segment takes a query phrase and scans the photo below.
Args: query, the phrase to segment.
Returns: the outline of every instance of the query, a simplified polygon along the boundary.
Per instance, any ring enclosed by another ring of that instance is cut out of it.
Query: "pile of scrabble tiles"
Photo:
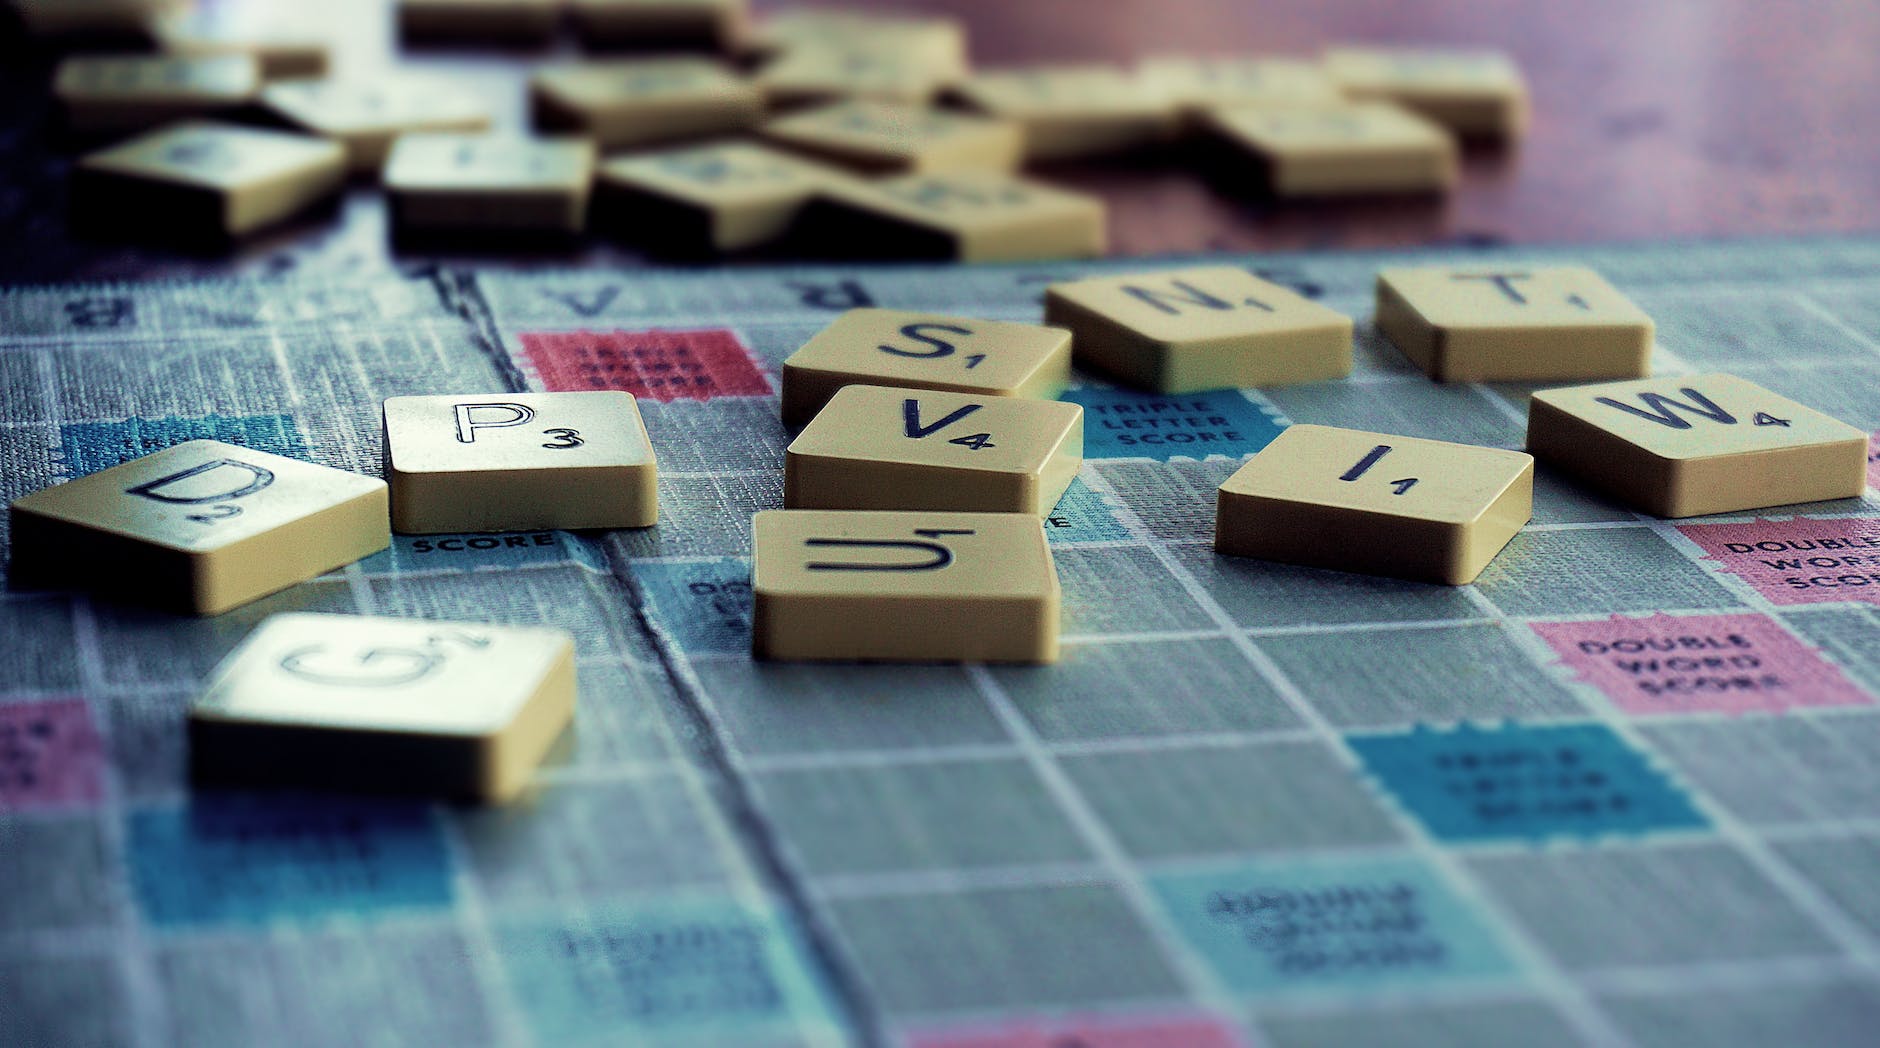
[[[1020,173],[1027,165],[1089,162],[1179,148],[1226,187],[1283,198],[1446,193],[1456,184],[1460,141],[1512,142],[1527,125],[1527,92],[1517,68],[1501,53],[1340,46],[1318,57],[1148,58],[1131,67],[1089,64],[974,71],[961,25],[945,18],[822,9],[785,10],[756,25],[740,0],[404,0],[397,6],[404,39],[550,44],[566,20],[589,51],[626,46],[636,54],[541,64],[527,82],[531,129],[496,127],[486,105],[450,85],[408,76],[332,77],[318,32],[190,15],[179,0],[10,0],[28,28],[48,34],[88,27],[80,16],[147,34],[157,54],[73,54],[58,67],[53,90],[75,139],[110,143],[76,161],[74,210],[118,232],[163,231],[236,238],[309,211],[354,180],[381,184],[401,237],[571,239],[592,231],[671,255],[715,255],[783,245],[789,254],[982,261],[1088,257],[1106,249],[1104,201]],[[311,12],[264,8],[306,22]]]
[[[1353,319],[1235,267],[1217,264],[1049,284],[1040,324],[869,308],[847,311],[784,360],[779,421],[795,434],[785,453],[784,507],[756,513],[752,523],[753,656],[763,659],[1049,663],[1058,658],[1061,587],[1041,526],[1082,466],[1083,408],[1057,398],[1081,371],[1165,394],[1346,379],[1352,369]],[[1861,495],[1868,447],[1862,431],[1730,374],[1651,376],[1652,319],[1587,268],[1386,268],[1377,278],[1375,326],[1434,381],[1582,382],[1532,394],[1525,452],[1294,423],[1218,487],[1213,538],[1217,553],[1461,586],[1472,581],[1530,519],[1535,458],[1645,513],[1677,518]],[[212,441],[192,441],[19,498],[10,507],[13,583],[90,590],[210,616],[385,549],[390,534],[658,527],[657,457],[632,394],[604,391],[398,396],[383,402],[383,480]],[[201,778],[511,798],[572,716],[576,688],[571,638],[554,630],[327,615],[285,615],[268,619],[218,669],[191,711],[192,764]]]

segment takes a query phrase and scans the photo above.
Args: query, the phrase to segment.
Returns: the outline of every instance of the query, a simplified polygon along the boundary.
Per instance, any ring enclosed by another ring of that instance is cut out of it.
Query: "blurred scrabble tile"
[[[159,51],[180,57],[205,57],[223,55],[247,55],[255,58],[263,81],[324,76],[329,68],[333,26],[324,26],[283,6],[249,6],[198,7],[154,20],[151,27]]]
[[[261,86],[260,66],[252,55],[198,56],[76,56],[59,63],[53,89],[70,130],[81,135],[113,134],[141,130],[182,119],[231,111],[252,102]]]
[[[1010,171],[1018,164],[1024,142],[1018,125],[1008,121],[896,103],[846,101],[777,118],[764,125],[763,135],[775,144],[860,171],[872,173],[919,173],[969,170]]]
[[[1352,368],[1352,319],[1231,265],[1086,279],[1046,287],[1045,320],[1071,330],[1076,362],[1143,388],[1168,393],[1298,383],[1346,377]]]
[[[1392,48],[1343,47],[1329,49],[1323,57],[1328,74],[1351,99],[1389,101],[1407,107],[1465,137],[1506,138],[1522,135],[1528,121],[1528,95],[1522,76],[1508,56],[1499,52]]]
[[[945,510],[1050,514],[1083,462],[1083,409],[1065,402],[852,384],[837,392],[786,450],[785,507],[803,509]]]
[[[152,132],[82,158],[74,168],[71,191],[75,210],[91,226],[129,225],[135,231],[178,233],[205,239],[241,236],[282,221],[337,193],[345,178],[345,154],[336,143],[297,134],[207,123],[186,123]]]
[[[401,37],[408,42],[482,43],[500,46],[541,45],[552,41],[559,27],[563,6],[561,0],[397,0],[398,25]]]
[[[657,466],[634,396],[617,390],[568,392],[392,397],[383,406],[385,475],[391,486],[391,520],[395,531],[410,534],[498,531],[646,527],[657,521]]]
[[[739,45],[745,33],[748,10],[747,0],[565,0],[580,42],[591,48],[623,48],[688,47],[729,50]]]
[[[1022,129],[1024,158],[1030,162],[1082,159],[1160,146],[1172,140],[1176,129],[1176,112],[1166,97],[1133,73],[1105,65],[1053,66],[978,73],[953,89],[968,106],[983,113],[1013,121]]]
[[[628,61],[590,62],[546,68],[531,78],[531,104],[536,128],[578,134],[592,138],[604,150],[709,136],[753,128],[764,119],[764,98],[754,85],[714,60],[698,58],[669,58]]]
[[[1058,657],[1060,587],[1038,516],[1029,514],[774,510],[753,517],[753,652],[756,658],[785,660],[912,661],[1049,663]]]
[[[867,183],[840,183],[822,188],[802,220],[806,248],[841,257],[912,259],[946,259],[969,262],[1016,261],[1097,257],[1105,251],[1107,211],[1100,198],[997,172],[963,171],[909,175]]]
[[[783,235],[820,185],[837,175],[820,165],[754,143],[730,142],[616,157],[601,163],[597,176],[594,224],[624,238],[671,253],[704,254],[731,252],[762,245]]]
[[[10,0],[9,5],[27,31],[37,36],[105,38],[126,41],[149,42],[152,21],[186,11],[193,6],[194,0]]]
[[[10,504],[11,570],[16,583],[40,587],[80,588],[199,615],[218,614],[382,550],[389,544],[386,485],[381,480],[220,442],[197,439],[17,499]]]
[[[1531,518],[1534,459],[1520,452],[1322,426],[1292,424],[1219,487],[1214,549],[1223,554],[1454,585],[1469,584]]]
[[[1018,397],[1053,401],[1067,386],[1070,378],[1071,336],[1067,330],[1028,324],[875,308],[847,310],[783,362],[781,418],[792,429],[806,424],[842,387],[859,384],[957,392],[980,397]]]
[[[1485,267],[1388,268],[1381,271],[1376,282],[1376,326],[1416,365],[1438,381],[1552,380],[1639,377],[1649,374],[1654,328],[1651,318],[1592,270],[1581,267]]]
[[[1682,517],[1860,496],[1865,488],[1866,436],[1862,431],[1733,375],[1717,373],[1653,378],[1535,391],[1529,405],[1527,448],[1540,459],[1639,510],[1662,517]]]
[[[405,134],[396,140],[382,174],[395,230],[409,233],[498,232],[575,235],[584,229],[596,155],[594,143],[580,138],[524,138],[504,134]]]
[[[1454,140],[1441,127],[1390,104],[1365,103],[1330,106],[1214,109],[1206,119],[1211,129],[1237,154],[1251,162],[1260,184],[1273,195],[1284,197],[1443,192],[1451,188],[1457,179],[1458,151]]]
[[[827,41],[793,47],[758,71],[756,80],[772,107],[786,108],[851,99],[925,106],[944,88],[962,74],[915,51],[904,51],[885,44]]]
[[[512,799],[526,787],[540,762],[572,720],[577,693],[573,637],[556,629],[370,616],[295,613],[270,616],[220,663],[188,712],[191,775],[207,784],[306,788],[496,802]]]
[[[895,13],[826,7],[790,7],[767,16],[752,34],[751,44],[760,52],[781,53],[818,47],[850,52],[874,51],[897,56],[902,61],[950,78],[964,73],[968,67],[968,46],[963,23],[955,18],[900,12]]]
[[[1193,113],[1209,109],[1278,106],[1288,107],[1334,105],[1345,100],[1342,92],[1319,63],[1292,58],[1270,57],[1218,57],[1168,56],[1145,59],[1138,68],[1143,82],[1179,109]]]
[[[472,132],[488,129],[491,115],[484,104],[461,88],[435,81],[403,77],[391,77],[377,80],[303,80],[272,84],[263,89],[262,102],[274,115],[292,127],[335,140],[345,147],[350,170],[356,173],[380,171],[397,137],[411,132]]]

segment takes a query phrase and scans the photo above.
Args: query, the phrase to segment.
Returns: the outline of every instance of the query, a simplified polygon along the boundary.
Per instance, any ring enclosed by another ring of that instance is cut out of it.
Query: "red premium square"
[[[520,335],[525,367],[535,373],[545,391],[618,390],[661,402],[682,399],[706,400],[721,396],[768,396],[773,392],[763,373],[736,335],[726,328],[687,331],[665,330],[638,331],[525,333]]]
[[[84,700],[74,698],[0,705],[0,812],[39,808],[81,806],[98,803],[102,795],[103,747]]]

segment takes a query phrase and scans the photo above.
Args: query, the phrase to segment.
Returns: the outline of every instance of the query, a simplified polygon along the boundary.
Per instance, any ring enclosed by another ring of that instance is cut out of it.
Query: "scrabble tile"
[[[1469,584],[1531,518],[1534,459],[1520,452],[1314,425],[1291,425],[1219,487],[1214,549],[1223,554],[1454,585]]]
[[[847,101],[771,120],[762,130],[767,139],[779,145],[865,172],[1011,171],[1019,161],[1023,142],[1019,126],[1007,121],[895,103]]]
[[[918,510],[1050,514],[1076,475],[1083,459],[1083,409],[1064,402],[851,384],[837,392],[786,450],[785,506],[798,509]]]
[[[73,202],[93,223],[144,226],[210,237],[240,236],[279,222],[336,193],[344,182],[344,152],[333,142],[290,133],[206,123],[186,123],[155,131],[80,159],[73,172]]]
[[[968,66],[968,45],[963,23],[959,19],[906,12],[893,13],[822,7],[792,7],[769,15],[753,33],[751,42],[760,52],[779,53],[821,46],[854,51],[872,50],[893,54],[913,63],[950,75],[963,74]]]
[[[616,391],[564,392],[392,397],[383,406],[385,475],[391,486],[391,518],[394,531],[410,534],[529,530],[646,527],[657,521],[657,470],[655,457],[633,395]]]
[[[69,130],[82,135],[113,134],[146,129],[177,120],[235,110],[253,100],[261,86],[260,64],[251,55],[222,55],[207,57],[138,56],[80,56],[66,59],[58,67],[52,92],[62,107]]]
[[[1176,112],[1166,97],[1133,73],[1104,65],[1054,66],[980,73],[958,85],[954,91],[967,105],[983,113],[1015,122],[1022,129],[1024,158],[1031,162],[1079,159],[1155,147],[1171,141],[1176,129]]]
[[[1045,321],[1071,330],[1076,362],[1143,388],[1169,393],[1298,383],[1346,377],[1352,369],[1352,319],[1233,266],[1212,266],[1152,273],[1093,278],[1046,287]]]
[[[321,77],[328,72],[330,57],[329,30],[307,19],[295,17],[285,7],[221,6],[186,10],[153,21],[152,30],[158,49],[165,54],[183,57],[205,57],[223,55],[248,55],[256,60],[262,80]]]
[[[485,43],[512,47],[520,44],[539,45],[552,41],[559,27],[562,13],[562,0],[398,0],[397,12],[400,35],[407,41]]]
[[[1528,449],[1539,458],[1635,508],[1662,517],[1681,517],[1859,496],[1863,493],[1866,437],[1860,430],[1733,375],[1704,374],[1654,378],[1536,391],[1529,404]]]
[[[1388,268],[1381,271],[1376,282],[1376,326],[1417,366],[1438,381],[1496,381],[1640,377],[1648,374],[1655,325],[1645,313],[1593,271],[1582,267],[1469,267]]]
[[[1058,654],[1060,588],[1038,516],[1027,514],[790,510],[758,512],[753,519],[753,653],[757,658],[787,660],[1054,662]]]
[[[541,129],[577,133],[594,139],[602,149],[620,148],[734,132],[754,127],[764,118],[764,100],[756,86],[713,60],[694,58],[669,58],[628,61],[581,63],[543,69],[531,78],[531,98],[535,125]]]
[[[461,88],[418,78],[388,78],[374,81],[304,80],[272,84],[263,89],[262,102],[276,117],[295,128],[340,142],[346,150],[350,171],[379,173],[397,137],[414,132],[472,132],[488,129],[491,117],[486,106]]]
[[[1342,105],[1216,109],[1207,118],[1208,126],[1235,152],[1250,161],[1266,190],[1281,198],[1362,194],[1443,192],[1457,181],[1457,146],[1448,133],[1421,117],[1384,103],[1355,103]]]
[[[72,36],[103,37],[131,40],[148,40],[150,23],[155,19],[180,13],[192,6],[194,0],[11,0],[9,5],[27,31],[39,36],[60,37]]]
[[[888,43],[828,40],[794,46],[759,70],[756,79],[772,106],[786,108],[853,99],[922,106],[933,100],[942,88],[959,78],[960,72],[918,50],[899,49]]]
[[[824,187],[803,218],[805,247],[843,257],[925,258],[980,262],[1084,258],[1100,256],[1105,251],[1107,212],[1101,198],[1054,187],[1036,181],[995,172],[961,171],[901,176],[868,183],[844,183]]]
[[[565,0],[577,34],[585,46],[601,48],[624,47],[640,48],[688,46],[727,50],[739,44],[745,32],[749,6],[745,0]]]
[[[1159,92],[1173,105],[1190,113],[1216,108],[1331,105],[1344,101],[1343,93],[1319,63],[1291,58],[1269,57],[1217,57],[1169,56],[1146,59],[1139,66],[1140,75],[1150,89]]]
[[[1529,107],[1526,86],[1516,66],[1505,54],[1485,51],[1454,51],[1404,48],[1330,48],[1323,57],[1328,74],[1351,99],[1389,101],[1407,107],[1465,137],[1506,138],[1521,135],[1528,121]]]
[[[520,233],[575,234],[584,229],[596,151],[592,142],[583,139],[427,133],[402,135],[394,144],[383,173],[395,228],[406,233],[479,231]]]
[[[9,506],[14,580],[41,586],[78,587],[201,615],[218,614],[388,547],[387,485],[376,479],[215,441],[191,441],[19,498]]]
[[[692,254],[738,251],[764,244],[783,235],[819,187],[837,175],[828,168],[758,144],[731,142],[615,157],[602,163],[597,173],[596,224],[617,234],[670,251]]]
[[[526,787],[541,760],[572,719],[577,698],[573,637],[556,629],[354,615],[293,613],[270,616],[221,662],[188,712],[191,772],[199,782],[420,795],[483,801],[511,800]]]
[[[1067,330],[1028,324],[875,308],[847,310],[783,362],[781,414],[786,427],[803,427],[842,387],[859,384],[957,392],[980,397],[1014,397],[1055,400],[1070,380],[1071,336]]]

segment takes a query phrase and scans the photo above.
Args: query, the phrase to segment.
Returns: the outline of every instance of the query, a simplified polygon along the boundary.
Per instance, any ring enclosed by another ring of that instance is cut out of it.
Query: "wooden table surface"
[[[1365,41],[1490,46],[1511,51],[1528,76],[1536,110],[1531,133],[1516,151],[1470,155],[1462,185],[1448,200],[1279,203],[1227,196],[1172,161],[1052,169],[1050,178],[1101,194],[1111,203],[1113,251],[1120,254],[1468,242],[1593,241],[1880,230],[1880,8],[1870,0],[1587,0],[1549,5],[1473,0],[908,0],[871,6],[949,13],[967,22],[975,62],[986,67],[1037,61],[1124,60],[1151,54],[1311,53],[1330,43]],[[371,271],[437,260],[392,249],[377,191],[356,186],[338,208],[231,251],[187,253],[76,235],[66,219],[63,175],[69,162],[45,93],[50,59],[14,39],[0,56],[0,281],[39,281],[226,272]],[[383,0],[322,0],[345,28],[338,68],[363,74],[393,63],[452,77],[490,98],[501,119],[521,123],[523,76],[537,55],[397,50]],[[548,258],[561,263],[634,264],[638,256],[604,243]]]

